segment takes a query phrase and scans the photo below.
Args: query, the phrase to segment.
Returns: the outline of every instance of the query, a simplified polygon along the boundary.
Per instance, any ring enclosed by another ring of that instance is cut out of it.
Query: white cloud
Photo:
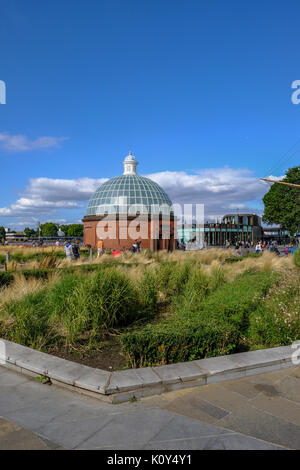
[[[59,148],[61,142],[67,139],[66,137],[61,137],[41,136],[34,140],[30,140],[29,138],[24,135],[12,135],[7,132],[2,132],[0,135],[0,147],[11,152],[23,152],[35,150],[39,150],[53,148]]]
[[[108,179],[106,178],[95,179],[89,178],[83,178],[67,180],[68,179],[53,179],[42,177],[40,178],[31,179],[28,186],[25,191],[33,198],[41,198],[48,201],[87,201],[100,185]]]
[[[248,205],[249,201],[260,200],[269,188],[261,181],[253,176],[253,173],[246,169],[234,169],[226,167],[225,168],[209,169],[199,170],[193,174],[189,174],[185,172],[168,172],[155,173],[148,176],[162,186],[167,192],[173,203],[196,203],[205,205],[205,219],[221,218],[225,213],[238,211],[237,209],[256,213],[258,209],[254,209]]]
[[[193,173],[168,171],[146,175],[162,186],[168,194],[173,203],[189,204],[196,203],[205,204],[205,220],[211,220],[222,217],[226,213],[239,211],[261,213],[258,209],[251,207],[251,201],[260,201],[262,197],[270,187],[258,179],[248,170],[242,169],[221,168],[217,169],[204,169]],[[36,220],[54,219],[58,217],[66,218],[68,211],[77,209],[75,218],[84,216],[86,203],[98,187],[108,179],[105,178],[54,179],[42,177],[31,179],[20,198],[8,207],[0,207],[0,217],[17,218]]]
[[[30,180],[24,192],[23,196],[9,206],[0,208],[0,216],[5,217],[22,217],[27,216],[33,219],[47,217],[59,210],[77,209],[81,208],[83,213],[85,209],[82,203],[87,201],[95,191],[106,179],[101,179],[81,178],[76,180],[72,180],[43,178],[34,178]]]

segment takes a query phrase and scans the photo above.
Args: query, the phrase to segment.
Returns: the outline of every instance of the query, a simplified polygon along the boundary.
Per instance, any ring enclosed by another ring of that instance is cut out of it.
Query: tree
[[[27,226],[24,230],[24,233],[27,238],[36,237],[36,232],[35,230],[28,227]]]
[[[2,226],[0,226],[0,242],[4,239],[5,241],[6,235],[5,228]]]
[[[67,233],[69,237],[83,237],[83,224],[70,224],[68,227],[68,231]]]
[[[62,232],[64,232],[66,237],[83,237],[83,224],[71,224],[67,225],[62,225],[59,227]]]
[[[45,223],[40,226],[41,232],[41,236],[44,237],[57,237],[58,227],[55,223],[48,222],[46,223]]]
[[[300,189],[295,187],[291,187],[284,185],[274,183],[268,192],[264,197],[263,200],[265,207],[263,218],[263,222],[270,224],[274,223],[279,224],[285,229],[289,231],[291,236],[300,231]],[[295,166],[297,167],[290,168],[282,181],[296,184],[300,184],[300,166]]]

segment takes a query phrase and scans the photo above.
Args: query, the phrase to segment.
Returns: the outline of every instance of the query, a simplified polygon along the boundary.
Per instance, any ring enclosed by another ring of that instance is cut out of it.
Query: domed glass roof
[[[158,184],[147,178],[136,174],[136,167],[138,163],[131,153],[125,159],[123,163],[124,167],[124,174],[111,179],[101,185],[96,191],[89,201],[86,214],[88,216],[93,215],[116,214],[135,214],[139,211],[141,214],[160,213],[167,215],[170,214],[170,209],[172,204],[168,196]]]

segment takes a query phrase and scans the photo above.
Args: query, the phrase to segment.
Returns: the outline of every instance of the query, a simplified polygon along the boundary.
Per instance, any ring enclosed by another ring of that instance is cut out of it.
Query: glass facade
[[[184,240],[185,243],[192,241],[201,241],[206,242],[208,246],[224,246],[228,242],[231,244],[241,241],[246,242],[254,242],[263,238],[263,231],[260,225],[260,218],[255,214],[245,214],[241,215],[237,214],[231,214],[223,217],[223,218],[221,223],[206,223],[202,226],[195,223],[190,225],[178,225],[177,232],[179,241]]]
[[[155,182],[145,177],[134,174],[124,174],[124,175],[113,178],[102,184],[96,191],[90,200],[88,204],[86,215],[124,214],[140,212],[141,214],[160,213],[168,215],[172,204],[169,198],[162,188]]]

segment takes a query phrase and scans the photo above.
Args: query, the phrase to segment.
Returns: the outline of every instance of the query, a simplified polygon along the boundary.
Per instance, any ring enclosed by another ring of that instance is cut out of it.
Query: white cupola
[[[128,157],[127,155],[124,161],[123,160],[124,170],[124,175],[136,175],[136,168],[138,164],[138,163],[135,158],[132,154],[132,153],[130,150]]]

